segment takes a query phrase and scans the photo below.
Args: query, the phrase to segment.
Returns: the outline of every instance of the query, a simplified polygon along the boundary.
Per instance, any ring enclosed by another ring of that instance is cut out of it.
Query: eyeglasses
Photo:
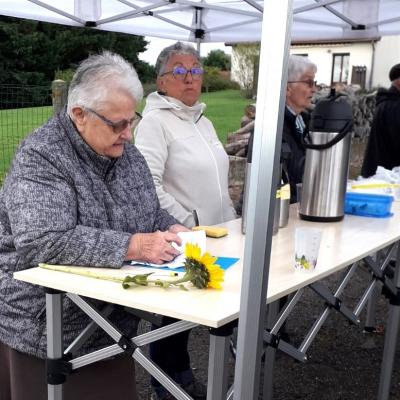
[[[176,80],[177,79],[183,81],[186,79],[188,73],[190,72],[193,80],[200,80],[204,72],[204,70],[200,67],[194,67],[190,69],[185,69],[187,68],[180,66],[178,66],[173,68],[173,70],[164,72],[164,73],[160,75],[163,76],[167,74],[172,74]]]
[[[111,127],[114,133],[119,134],[125,130],[128,126],[129,125],[132,129],[139,122],[142,117],[141,113],[136,112],[134,117],[128,120],[127,119],[123,119],[119,121],[115,122],[112,121],[103,116],[92,109],[87,107],[85,107],[85,111],[86,110],[93,114],[107,125]]]
[[[306,84],[311,88],[315,87],[317,85],[317,81],[316,81],[309,79],[308,80],[304,80],[290,81],[286,82],[289,83],[304,83]]]

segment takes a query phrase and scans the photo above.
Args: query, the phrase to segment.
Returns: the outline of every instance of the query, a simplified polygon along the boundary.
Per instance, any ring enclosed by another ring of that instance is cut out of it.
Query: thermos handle
[[[247,163],[251,163],[252,161],[253,144],[254,138],[254,130],[252,130],[250,134],[249,141],[248,140],[247,155]]]
[[[324,150],[329,148],[335,145],[336,144],[345,137],[350,130],[351,130],[353,123],[352,121],[348,121],[339,133],[330,141],[324,144],[317,144],[307,143],[302,136],[301,140],[303,145],[303,146],[308,149],[315,150]]]
[[[290,183],[289,182],[289,175],[286,164],[284,161],[282,164],[282,180],[284,184]]]

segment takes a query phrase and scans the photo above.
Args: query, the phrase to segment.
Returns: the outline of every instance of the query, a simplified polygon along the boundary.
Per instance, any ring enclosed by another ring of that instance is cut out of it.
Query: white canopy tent
[[[264,0],[62,0],[0,0],[0,14],[4,15],[76,26],[86,26],[111,31],[188,41],[195,41],[199,39],[204,42],[234,42],[259,41],[261,37],[261,29],[264,5]],[[361,38],[400,33],[400,5],[398,0],[293,0],[293,18],[292,39],[297,40]]]
[[[42,0],[0,0],[0,14],[70,25],[94,27],[100,29],[195,42],[238,42],[261,41],[260,74],[258,90],[252,173],[251,177],[241,302],[234,399],[247,400],[257,398],[259,378],[260,350],[263,326],[272,234],[274,194],[272,188],[279,159],[287,64],[290,40],[337,39],[374,37],[400,33],[400,0],[163,0]]]

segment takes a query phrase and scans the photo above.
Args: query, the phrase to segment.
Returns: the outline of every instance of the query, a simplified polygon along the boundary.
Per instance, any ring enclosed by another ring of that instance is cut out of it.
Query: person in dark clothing
[[[305,159],[305,149],[302,143],[302,137],[306,137],[308,130],[308,115],[305,110],[310,107],[312,98],[316,90],[315,79],[315,74],[318,68],[307,57],[293,55],[289,56],[288,75],[284,121],[282,136],[282,153],[288,154],[285,161],[291,190],[291,204],[297,200],[296,184],[302,182]]]
[[[400,165],[400,64],[397,64],[390,69],[389,77],[392,83],[389,89],[382,88],[378,90],[376,97],[376,108],[373,119],[369,138],[362,167],[361,174],[364,177],[375,175],[378,165],[390,170],[395,167]]]
[[[291,203],[297,202],[296,184],[302,182],[305,160],[305,149],[302,143],[301,137],[307,136],[308,132],[308,127],[309,115],[305,112],[299,114],[304,122],[304,132],[299,132],[296,126],[296,116],[286,106],[285,109],[284,121],[282,137],[282,146],[281,148],[282,160],[285,165],[288,174],[291,193]]]
[[[315,76],[317,69],[316,65],[306,57],[294,55],[290,55],[288,66],[288,76],[284,119],[282,135],[281,156],[281,160],[283,167],[286,171],[291,193],[290,202],[295,203],[298,199],[296,184],[301,183],[303,178],[305,159],[305,148],[302,142],[302,137],[306,136],[308,132],[308,115],[305,111],[310,107],[312,98],[316,90]],[[290,338],[287,332],[286,323],[282,325],[279,333],[282,340],[289,342]],[[280,299],[279,304],[281,310],[288,300],[287,296]]]
[[[281,158],[288,176],[291,193],[290,203],[297,202],[296,184],[302,182],[305,160],[305,149],[302,143],[302,137],[306,137],[308,133],[308,126],[309,116],[306,110],[310,107],[312,98],[316,90],[315,76],[317,69],[316,65],[307,58],[302,56],[290,55],[288,66],[288,77],[284,121],[282,135]],[[242,193],[237,211],[241,216],[243,206],[244,194]],[[254,132],[254,128],[249,139],[249,144],[246,150],[246,157],[252,146]]]

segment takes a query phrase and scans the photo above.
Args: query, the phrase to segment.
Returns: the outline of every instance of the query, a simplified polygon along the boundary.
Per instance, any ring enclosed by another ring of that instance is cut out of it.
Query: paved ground
[[[333,312],[328,319],[308,351],[308,360],[305,364],[295,361],[285,354],[278,354],[274,371],[274,400],[285,400],[304,399],[309,400],[376,400],[384,336],[380,334],[371,334],[363,333],[363,327],[351,325],[339,313]],[[323,309],[323,302],[308,288],[288,321],[287,326],[292,344],[300,344],[307,330]],[[190,348],[193,366],[198,379],[206,384],[207,377],[208,335],[206,328],[200,327],[193,330],[190,341]],[[345,292],[343,300],[352,307],[357,303],[362,290],[368,284],[369,274],[361,267]],[[149,379],[145,371],[137,367],[137,381],[140,400],[149,400]],[[392,380],[391,400],[400,400],[400,355],[398,349]],[[378,304],[376,316],[378,325],[382,325],[385,321],[387,310],[387,300],[381,296]],[[323,282],[334,290],[341,275],[337,274]],[[234,360],[230,356],[229,367],[230,381],[232,381],[234,370]],[[364,312],[361,316],[363,322],[365,317]],[[147,330],[146,325],[142,325],[142,329]]]

